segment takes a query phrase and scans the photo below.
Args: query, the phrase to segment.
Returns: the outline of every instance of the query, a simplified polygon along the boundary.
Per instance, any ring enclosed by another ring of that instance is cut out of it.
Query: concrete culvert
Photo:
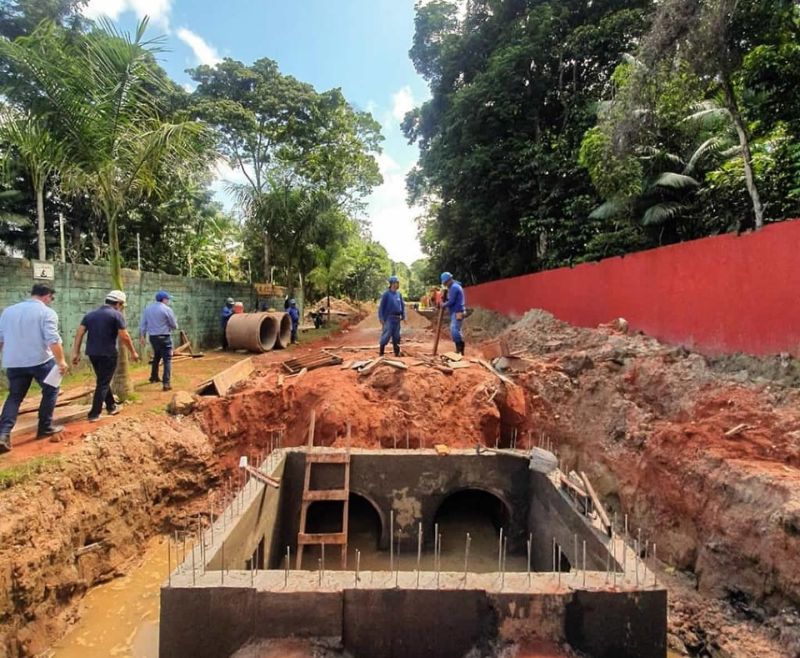
[[[289,346],[291,338],[291,319],[287,313],[280,312],[268,313],[271,317],[275,318],[278,325],[274,347],[276,349],[282,349]]]
[[[276,343],[280,324],[276,314],[262,312],[260,313],[234,314],[228,321],[226,335],[230,349],[244,349],[251,352],[260,353],[272,350]]]

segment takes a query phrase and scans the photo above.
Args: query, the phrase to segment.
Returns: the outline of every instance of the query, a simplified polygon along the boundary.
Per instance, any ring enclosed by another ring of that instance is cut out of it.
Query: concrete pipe
[[[280,314],[262,313],[255,313],[234,314],[229,319],[226,330],[226,337],[230,349],[244,349],[252,352],[259,353],[272,350],[275,345],[278,334],[280,322],[275,316]]]
[[[291,339],[291,319],[287,312],[272,312],[267,314],[274,318],[278,324],[278,329],[276,333],[276,340],[274,346],[275,349],[283,349],[289,346]]]

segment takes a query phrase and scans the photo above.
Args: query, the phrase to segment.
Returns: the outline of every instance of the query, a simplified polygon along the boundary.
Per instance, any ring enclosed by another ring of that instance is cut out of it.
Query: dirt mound
[[[330,310],[332,314],[351,316],[357,316],[361,312],[358,306],[346,300],[333,297],[324,297],[314,303],[306,305],[309,312],[323,308],[327,312],[328,306],[330,301]]]
[[[493,445],[506,427],[521,426],[525,413],[525,401],[521,390],[507,390],[494,375],[476,365],[448,375],[428,367],[411,357],[402,359],[410,368],[401,370],[386,365],[379,366],[368,376],[360,376],[355,370],[332,367],[313,370],[298,378],[283,379],[274,366],[266,368],[247,387],[224,399],[207,401],[202,409],[206,429],[219,443],[219,449],[224,453],[227,445],[239,445],[255,451],[263,450],[270,441],[263,428],[284,428],[288,445],[304,445],[311,409],[316,413],[315,445],[343,445],[347,422],[351,423],[353,446],[368,447],[406,447],[432,447],[435,442],[464,447],[480,442]]]

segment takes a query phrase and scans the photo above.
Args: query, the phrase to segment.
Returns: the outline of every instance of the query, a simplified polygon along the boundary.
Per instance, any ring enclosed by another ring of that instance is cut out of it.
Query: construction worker
[[[296,344],[297,340],[300,314],[295,299],[291,299],[289,302],[288,314],[291,320],[291,343]]]
[[[233,298],[230,297],[226,299],[225,304],[222,308],[220,314],[222,333],[222,350],[228,350],[228,343],[226,333],[227,325],[230,318],[234,313],[234,305],[235,303]]]
[[[462,285],[454,279],[452,274],[448,272],[443,272],[440,277],[441,282],[447,289],[446,301],[443,304],[444,308],[448,310],[450,314],[450,327],[451,337],[455,345],[457,353],[464,355],[465,345],[461,331],[462,324],[466,308],[465,303],[465,297]]]
[[[145,336],[148,336],[153,350],[153,359],[150,379],[151,383],[163,382],[163,391],[171,390],[172,351],[173,347],[170,333],[178,328],[176,316],[169,306],[170,296],[167,291],[161,290],[155,294],[155,302],[148,305],[144,310],[140,324],[140,350],[144,353],[144,346]],[[159,363],[164,360],[163,378],[159,380]]]
[[[399,291],[399,278],[393,275],[388,278],[389,288],[382,294],[378,310],[378,316],[383,328],[379,343],[380,355],[384,355],[385,347],[391,338],[395,357],[400,355],[401,324],[406,318],[404,301],[402,295]]]
[[[119,290],[112,290],[106,295],[104,305],[86,314],[79,325],[73,345],[72,363],[77,366],[80,360],[80,352],[84,335],[88,333],[86,351],[96,375],[96,385],[91,408],[88,415],[88,421],[99,421],[104,402],[108,415],[116,415],[119,410],[111,390],[111,383],[118,361],[117,339],[127,348],[133,361],[137,361],[139,357],[126,326],[126,321],[121,312],[127,299],[125,293]]]

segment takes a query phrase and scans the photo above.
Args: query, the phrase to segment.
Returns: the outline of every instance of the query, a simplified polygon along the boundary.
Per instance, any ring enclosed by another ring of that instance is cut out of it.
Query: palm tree
[[[44,193],[45,185],[49,177],[64,166],[63,150],[60,143],[46,126],[42,117],[33,114],[21,115],[6,106],[0,113],[0,140],[16,154],[24,166],[31,180],[36,199],[38,235],[38,260],[46,260],[44,201]],[[13,157],[9,152],[8,157]]]
[[[328,321],[330,321],[330,302],[331,292],[334,287],[342,284],[353,268],[353,262],[349,254],[337,243],[330,243],[325,247],[315,249],[316,267],[311,271],[308,277],[315,286],[325,291],[327,298],[327,309]]]
[[[108,22],[102,22],[102,28],[86,35],[66,37],[53,23],[42,23],[30,36],[0,43],[0,51],[20,74],[23,84],[35,87],[37,112],[48,116],[56,127],[65,157],[71,163],[69,174],[63,177],[65,187],[88,195],[97,212],[106,222],[112,288],[124,289],[118,229],[120,218],[134,200],[158,191],[159,171],[177,170],[206,156],[205,128],[197,122],[169,122],[164,117],[159,101],[167,83],[154,61],[153,54],[159,50],[160,38],[146,41],[144,37],[148,22],[147,17],[140,22],[134,35],[119,32]],[[131,391],[126,357],[122,350],[115,380],[115,391],[124,399]]]

